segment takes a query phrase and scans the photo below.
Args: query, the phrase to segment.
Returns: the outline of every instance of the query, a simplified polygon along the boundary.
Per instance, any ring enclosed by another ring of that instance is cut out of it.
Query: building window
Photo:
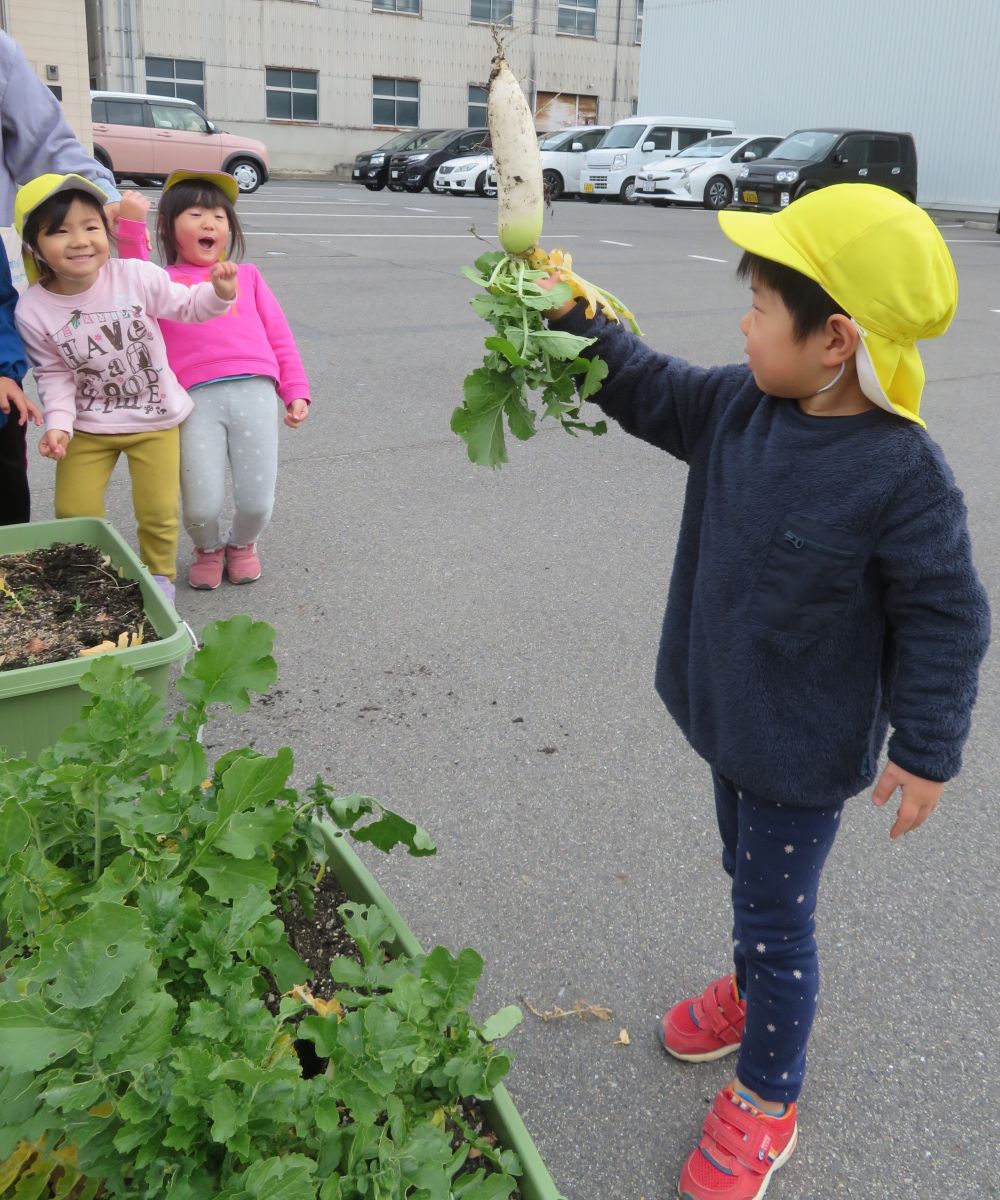
[[[318,122],[318,73],[314,71],[266,67],[266,115],[268,120],[289,120],[307,122]]]
[[[420,16],[421,6],[420,0],[372,0],[372,11],[387,11]]]
[[[539,91],[536,96],[535,128],[539,131],[550,131],[574,126],[596,124],[598,113],[598,97],[591,95],[579,95],[563,92],[558,93]]]
[[[372,98],[372,125],[396,127],[418,127],[419,101],[419,81],[376,77],[373,79]]]
[[[597,0],[559,0],[558,9],[558,33],[589,37],[596,37],[596,14]]]
[[[192,100],[204,110],[205,107],[204,62],[158,57],[145,57],[146,89],[151,94]]]
[[[512,16],[513,0],[471,0],[470,21],[477,23],[485,23],[508,27],[512,26]]]
[[[481,127],[487,125],[487,109],[488,87],[470,85],[468,89],[468,101],[467,124],[471,127]]]
[[[636,0],[637,6],[635,36],[635,44],[642,44],[643,13],[644,0]]]

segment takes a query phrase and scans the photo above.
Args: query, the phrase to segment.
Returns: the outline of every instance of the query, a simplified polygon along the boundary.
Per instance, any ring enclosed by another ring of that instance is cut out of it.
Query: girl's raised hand
[[[70,435],[64,431],[52,429],[45,433],[39,443],[39,451],[42,456],[56,460],[64,459]]]
[[[210,280],[217,296],[223,300],[231,302],[236,299],[236,283],[238,267],[236,263],[231,261],[220,261],[213,266],[210,275]]]
[[[286,413],[284,419],[284,423],[291,428],[296,428],[302,424],[309,414],[309,401],[300,398],[292,401],[286,408]]]
[[[149,199],[133,189],[123,192],[116,215],[118,219],[137,221],[145,223],[151,205]]]

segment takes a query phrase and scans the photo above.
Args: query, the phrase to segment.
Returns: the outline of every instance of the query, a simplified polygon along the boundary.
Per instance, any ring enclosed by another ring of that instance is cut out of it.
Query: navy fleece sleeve
[[[896,495],[877,551],[885,580],[885,606],[897,647],[898,665],[889,716],[894,730],[888,746],[889,758],[901,768],[924,778],[943,782],[957,775],[977,692],[979,667],[989,641],[990,618],[987,596],[973,566],[963,497],[942,457],[937,453],[918,470],[910,471],[906,488]]]
[[[679,358],[654,351],[622,324],[611,322],[600,313],[588,321],[581,301],[572,312],[549,323],[554,328],[598,339],[582,356],[601,358],[610,368],[600,390],[591,399],[628,432],[688,463],[698,441],[717,416],[720,408],[745,380],[744,368],[734,367],[708,369],[696,367]]]
[[[14,314],[18,296],[12,284],[9,265],[2,245],[0,245],[0,375],[14,380],[20,384],[27,371],[27,361],[25,351],[15,324]]]

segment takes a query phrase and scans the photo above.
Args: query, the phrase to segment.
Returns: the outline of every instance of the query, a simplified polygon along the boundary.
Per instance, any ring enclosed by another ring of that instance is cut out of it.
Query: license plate
[[[742,202],[754,204],[758,203],[758,192],[745,190],[742,193]]]
[[[639,180],[637,186],[638,190],[646,192],[653,192],[655,189],[655,185],[653,181],[649,181]]]
[[[396,170],[392,170],[391,175],[392,179],[398,179],[401,173],[397,168]]]
[[[585,193],[594,193],[594,187],[593,183],[588,183],[583,184],[583,189]]]
[[[360,169],[354,169],[352,177],[355,179],[359,178],[361,174]]]

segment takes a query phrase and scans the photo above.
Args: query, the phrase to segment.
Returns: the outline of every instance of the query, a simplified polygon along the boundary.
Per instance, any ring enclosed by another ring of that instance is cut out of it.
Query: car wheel
[[[635,186],[635,178],[631,177],[624,182],[619,193],[619,199],[623,203],[632,205],[638,203],[638,198]]]
[[[366,190],[377,192],[383,190],[385,183],[381,181],[377,182],[369,182],[365,184]]]
[[[263,181],[261,167],[255,162],[248,159],[239,159],[228,166],[228,173],[236,177],[240,194],[249,194],[255,192],[260,186]]]
[[[492,197],[496,196],[497,192],[496,188],[488,186],[488,173],[485,169],[479,175],[475,183],[475,190],[478,195],[484,197]]]
[[[727,207],[732,201],[733,191],[730,181],[722,176],[716,176],[709,180],[704,190],[703,202],[705,209],[716,210]]]
[[[553,202],[561,197],[564,189],[564,182],[559,172],[552,169],[543,170],[543,178],[544,194],[547,201]]]

